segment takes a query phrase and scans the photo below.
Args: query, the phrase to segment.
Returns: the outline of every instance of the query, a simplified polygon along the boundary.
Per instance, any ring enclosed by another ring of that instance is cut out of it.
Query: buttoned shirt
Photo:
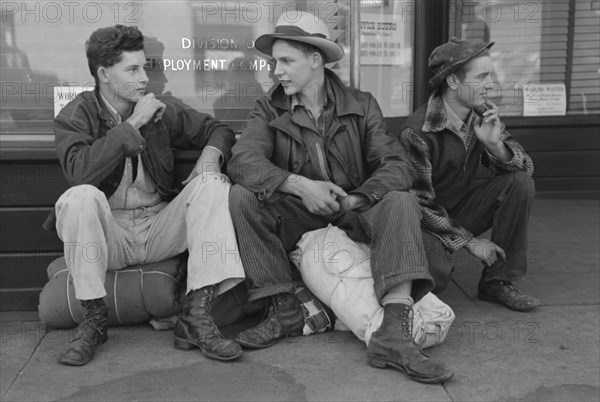
[[[128,157],[126,159],[123,176],[115,192],[108,200],[109,205],[112,210],[123,209],[134,209],[138,208],[151,207],[159,204],[162,200],[154,182],[144,168],[140,153],[133,158],[137,158],[137,176],[134,178],[132,158]],[[121,124],[122,120],[119,114],[105,98],[102,94],[101,97],[116,124]]]
[[[446,111],[446,118],[445,127],[456,133],[463,141],[467,150],[469,147],[470,138],[473,117],[471,112],[468,114],[466,123],[458,117],[445,97],[442,97],[444,106]]]

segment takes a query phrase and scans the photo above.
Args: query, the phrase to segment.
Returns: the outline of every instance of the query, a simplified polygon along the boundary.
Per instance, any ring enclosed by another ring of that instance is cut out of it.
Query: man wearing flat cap
[[[412,339],[411,304],[432,289],[433,281],[428,271],[420,227],[420,213],[417,198],[409,192],[413,179],[411,163],[399,143],[387,134],[381,110],[377,102],[370,94],[346,87],[324,64],[339,61],[343,56],[343,49],[330,39],[327,26],[311,13],[294,13],[289,17],[284,13],[277,23],[275,33],[258,37],[255,48],[275,59],[274,73],[280,82],[257,101],[246,128],[232,151],[228,172],[235,184],[230,193],[230,209],[237,234],[251,301],[268,297],[270,305],[266,319],[257,326],[240,333],[235,339],[243,346],[249,348],[269,348],[278,338],[301,335],[304,321],[300,305],[294,294],[291,265],[288,256],[304,233],[332,224],[341,228],[354,240],[370,244],[372,252],[371,266],[375,292],[384,308],[382,327],[371,337],[367,352],[369,364],[381,368],[389,366],[404,371],[412,380],[434,383],[449,379],[453,373],[441,363],[423,354]]]
[[[413,190],[420,202],[423,216],[422,224],[431,273],[436,283],[435,293],[439,293],[448,285],[454,269],[448,254],[463,248],[483,262],[484,267],[478,287],[478,297],[483,300],[499,303],[513,310],[528,311],[541,304],[538,299],[524,294],[511,283],[527,274],[527,228],[531,205],[534,197],[533,162],[523,149],[505,129],[499,117],[497,106],[487,98],[487,91],[494,87],[494,67],[488,50],[494,43],[480,43],[453,38],[448,42],[438,47],[430,54],[429,67],[433,75],[429,83],[435,89],[428,102],[407,119],[400,133],[400,140],[408,151],[416,173]],[[475,183],[476,173],[481,164],[487,168],[491,179],[481,184]],[[491,241],[479,236],[492,227]]]

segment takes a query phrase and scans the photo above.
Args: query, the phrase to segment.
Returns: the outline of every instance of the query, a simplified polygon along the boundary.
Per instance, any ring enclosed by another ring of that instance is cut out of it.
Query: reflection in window
[[[350,12],[351,0],[284,0],[280,1],[228,0],[214,2],[185,0],[134,2],[127,0],[100,2],[87,0],[80,2],[4,2],[2,6],[0,45],[2,76],[0,127],[0,140],[23,142],[25,146],[53,146],[54,87],[88,87],[94,83],[85,58],[84,43],[95,29],[117,24],[138,26],[145,36],[149,90],[168,99],[211,114],[231,125],[237,131],[242,130],[254,101],[277,81],[273,74],[270,60],[254,48],[254,41],[258,36],[272,31],[282,11],[291,12],[295,9],[314,13],[328,25],[332,38],[346,50],[346,57],[328,66],[348,85],[350,80]],[[382,106],[385,116],[409,115],[412,101],[412,21],[414,10],[405,11],[414,2],[389,0],[373,1],[360,0],[361,10],[367,20],[376,22],[373,31],[377,35],[364,40],[374,53],[361,59],[361,89],[372,92]],[[377,48],[379,42],[384,43],[385,48]],[[75,92],[64,88],[61,93]]]

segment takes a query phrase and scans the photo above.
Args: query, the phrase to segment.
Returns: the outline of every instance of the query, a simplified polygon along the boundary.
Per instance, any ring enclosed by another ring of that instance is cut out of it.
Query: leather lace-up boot
[[[288,336],[293,337],[301,335],[304,325],[304,317],[299,300],[293,294],[287,293],[282,293],[273,296],[272,303],[269,307],[266,319],[256,326],[238,334],[236,341],[242,345],[249,348],[258,349],[265,348],[273,345],[276,340]]]
[[[495,280],[485,281],[486,269],[483,270],[481,278],[478,285],[478,298],[486,301],[498,303],[504,305],[510,309],[513,310],[522,312],[531,310],[541,305],[541,301],[534,297],[524,294],[509,281]]]
[[[68,346],[59,357],[59,362],[68,365],[80,366],[88,363],[93,359],[94,355],[95,347],[107,341],[108,337],[107,332],[108,313],[105,305],[103,299],[94,299],[87,301],[81,301],[82,306],[85,308],[84,316],[82,321],[77,328],[74,340]]]
[[[412,308],[405,304],[396,303],[385,305],[383,322],[379,330],[373,333],[367,349],[368,363],[374,367],[380,368],[393,367],[405,373],[413,380],[425,383],[436,383],[444,381],[452,377],[453,373],[443,363],[425,355],[414,341],[412,333]]]
[[[177,348],[188,349],[199,348],[205,356],[213,359],[226,361],[239,358],[243,352],[240,345],[234,341],[226,338],[221,334],[218,328],[214,323],[211,313],[211,306],[210,302],[214,291],[214,286],[208,286],[189,293],[186,297],[186,303],[183,312],[178,318],[175,328],[175,339],[174,343]]]

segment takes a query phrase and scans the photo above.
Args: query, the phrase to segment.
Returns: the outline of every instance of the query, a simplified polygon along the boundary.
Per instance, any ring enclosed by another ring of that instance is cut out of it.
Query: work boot
[[[533,309],[541,304],[540,300],[534,297],[526,295],[519,290],[509,281],[496,280],[484,281],[485,270],[478,284],[478,298],[487,301],[502,304],[512,310],[524,312]]]
[[[280,293],[272,297],[272,302],[268,309],[268,313],[266,319],[256,326],[238,334],[235,341],[248,348],[259,349],[268,347],[273,345],[276,340],[288,336],[293,337],[302,335],[302,331],[304,326],[304,317],[299,300],[292,293]]]
[[[60,363],[68,365],[81,366],[90,362],[94,356],[95,347],[106,342],[108,338],[107,331],[108,312],[103,300],[104,299],[83,300],[81,303],[85,310],[82,322],[78,325],[74,339],[70,343],[68,347],[61,353],[58,360]]]
[[[211,313],[211,306],[210,302],[214,291],[214,286],[209,286],[191,292],[186,295],[186,303],[184,307],[183,313],[179,315],[175,328],[175,339],[174,343],[176,347],[188,350],[198,347],[204,355],[210,358],[224,361],[238,359],[243,353],[240,345],[233,341],[225,338],[214,323]]]
[[[413,380],[425,383],[436,383],[444,381],[452,377],[453,373],[443,363],[425,355],[414,341],[412,331],[412,307],[405,304],[396,303],[384,305],[384,315],[382,324],[378,331],[374,332],[368,345],[367,352],[368,361],[371,366],[379,368],[393,367],[405,373]]]

